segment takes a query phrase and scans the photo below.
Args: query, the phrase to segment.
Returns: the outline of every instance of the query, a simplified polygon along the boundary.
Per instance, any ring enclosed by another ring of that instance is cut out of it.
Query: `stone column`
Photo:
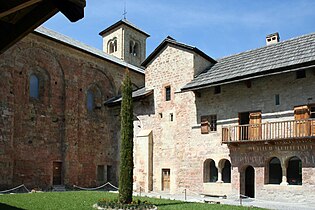
[[[222,173],[223,167],[222,169],[222,164],[219,164],[219,162],[216,166],[218,170],[218,180],[215,182],[219,183],[223,183],[222,178]]]
[[[287,178],[287,164],[285,162],[281,161],[282,175],[282,183],[281,181],[280,185],[288,185]]]

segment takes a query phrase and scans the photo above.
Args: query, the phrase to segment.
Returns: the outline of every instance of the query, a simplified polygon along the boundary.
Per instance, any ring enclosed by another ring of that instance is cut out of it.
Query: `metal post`
[[[240,193],[240,206],[242,206],[242,195]]]
[[[141,189],[142,187],[140,185],[140,198],[141,196]]]
[[[186,192],[186,189],[184,189],[184,190],[185,202],[187,198]]]

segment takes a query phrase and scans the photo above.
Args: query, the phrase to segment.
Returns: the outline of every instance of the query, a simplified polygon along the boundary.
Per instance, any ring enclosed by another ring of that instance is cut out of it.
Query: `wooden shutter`
[[[296,121],[295,128],[295,136],[298,137],[308,136],[310,129],[310,127],[308,121],[306,121],[310,116],[310,111],[308,107],[309,106],[300,106],[294,108],[294,116]]]
[[[261,116],[261,112],[254,112],[249,114],[249,121],[250,127],[249,132],[250,140],[261,140],[261,136],[262,132],[261,125],[262,120]]]
[[[209,123],[208,116],[201,116],[201,134],[208,134],[209,132],[209,127],[210,129]]]

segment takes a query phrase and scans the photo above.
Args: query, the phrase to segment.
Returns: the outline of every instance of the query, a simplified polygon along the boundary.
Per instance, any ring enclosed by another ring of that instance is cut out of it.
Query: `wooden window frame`
[[[165,101],[171,101],[172,99],[172,94],[171,87],[172,86],[168,85],[164,87],[165,99]],[[169,89],[169,93],[168,91]]]
[[[210,132],[217,132],[217,115],[203,115],[205,116],[201,116],[201,133],[204,134],[208,134]]]

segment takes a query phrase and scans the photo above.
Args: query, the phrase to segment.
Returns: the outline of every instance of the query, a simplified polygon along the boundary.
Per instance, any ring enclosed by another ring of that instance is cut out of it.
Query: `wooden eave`
[[[72,22],[78,21],[80,19],[84,17],[84,8],[86,4],[86,0],[8,0],[0,0],[0,41],[0,54],[1,54],[10,47],[29,33],[60,11]]]

